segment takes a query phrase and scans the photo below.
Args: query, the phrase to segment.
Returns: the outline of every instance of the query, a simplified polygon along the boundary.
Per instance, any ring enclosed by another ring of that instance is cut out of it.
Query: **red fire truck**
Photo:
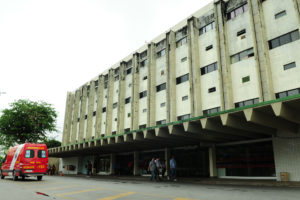
[[[48,158],[48,153],[46,144],[40,144],[26,143],[24,144],[15,146],[10,148],[7,153],[5,161],[2,164],[0,174],[2,180],[6,176],[13,176],[13,180],[17,180],[20,176],[23,180],[26,177],[33,176],[37,177],[37,180],[42,180],[42,176],[47,174]]]

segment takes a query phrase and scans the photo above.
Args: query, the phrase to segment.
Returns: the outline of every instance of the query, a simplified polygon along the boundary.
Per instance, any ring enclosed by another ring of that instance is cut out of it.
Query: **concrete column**
[[[131,114],[131,118],[132,122],[131,130],[135,130],[139,129],[139,82],[140,84],[139,77],[139,64],[138,59],[139,61],[139,56],[137,52],[133,57],[133,68],[132,79],[133,77],[132,84],[132,101],[131,106],[132,106],[131,110],[132,110]]]
[[[299,31],[300,29],[300,0],[293,0],[294,5],[296,13],[297,13],[298,22],[299,26]]]
[[[170,174],[170,149],[169,148],[165,148],[165,160],[166,172],[166,176],[169,176]]]
[[[256,69],[258,76],[259,88],[259,96],[260,102],[267,101],[275,99],[275,96],[271,71],[269,53],[269,48],[266,34],[264,18],[261,0],[248,0],[249,13],[250,17],[252,35],[254,43],[254,50],[256,65]]]
[[[209,148],[209,165],[210,177],[217,177],[216,159],[216,147],[214,146],[210,147]]]
[[[202,109],[201,92],[200,77],[201,77],[199,68],[200,64],[198,40],[199,36],[199,30],[197,25],[197,20],[194,16],[188,20],[188,54],[190,73],[190,80],[189,78],[191,89],[190,95],[191,111],[191,117],[199,116],[202,115]]]
[[[102,125],[102,116],[103,100],[104,82],[104,76],[102,75],[100,75],[98,81],[98,91],[97,102],[96,119],[95,136],[95,138],[100,138]]]
[[[71,142],[72,144],[76,143],[77,137],[77,126],[79,122],[78,120],[79,116],[78,114],[79,112],[79,102],[81,101],[80,98],[82,93],[81,88],[79,89],[75,92],[75,97],[73,117],[72,131]]]
[[[167,51],[168,54],[169,52],[169,58],[167,68],[167,79],[168,77],[167,84],[167,92],[168,90],[167,99],[167,103],[166,101],[167,108],[169,111],[169,122],[177,121],[176,101],[176,62],[175,58],[176,58],[175,52],[176,50],[176,46],[175,33],[172,31],[171,30],[168,34],[168,39],[170,46],[170,52],[168,48]]]
[[[114,171],[114,166],[116,162],[116,155],[114,154],[110,154],[110,173],[112,176],[115,172]]]
[[[65,114],[64,125],[63,136],[62,145],[64,146],[70,144],[70,138],[72,122],[72,116],[74,101],[74,97],[75,95],[70,92],[68,92],[66,102]]]
[[[124,132],[124,121],[125,113],[124,115],[125,99],[125,94],[126,90],[125,79],[126,73],[125,75],[126,67],[126,62],[122,62],[120,66],[120,72],[119,77],[120,75],[119,84],[119,89],[118,106],[118,119],[117,128],[117,132],[120,133]]]
[[[133,175],[136,176],[140,175],[139,162],[139,153],[140,152],[136,151],[134,153],[134,164]]]
[[[90,82],[90,87],[88,93],[89,93],[88,98],[88,110],[87,119],[86,136],[86,140],[88,141],[92,139],[92,129],[94,128],[93,125],[93,119],[94,103],[95,91],[96,93],[95,86],[95,82],[93,81]]]
[[[156,50],[155,45],[154,43],[150,43],[152,44],[148,46],[148,60],[149,58],[148,67],[148,76],[147,89],[148,93],[147,98],[148,105],[147,106],[147,110],[150,111],[146,113],[148,114],[147,126],[155,126],[156,124]]]
[[[80,108],[80,114],[79,118],[80,117],[78,138],[79,142],[83,142],[84,136],[84,128],[86,111],[87,97],[87,85],[84,85],[82,89],[83,90],[82,95],[82,99],[81,103],[82,101]]]
[[[113,103],[114,85],[114,69],[109,69],[108,78],[108,87],[107,98],[106,115],[106,128],[105,135],[107,136],[112,135],[112,119]]]
[[[231,75],[229,54],[228,49],[227,30],[226,21],[223,20],[227,19],[223,15],[223,10],[224,2],[222,1],[215,1],[214,7],[215,15],[216,36],[217,46],[218,66],[218,70],[219,76],[221,81],[219,82],[221,95],[220,96],[222,104],[221,105],[221,109],[224,110],[230,109],[234,107],[233,100],[232,88]]]

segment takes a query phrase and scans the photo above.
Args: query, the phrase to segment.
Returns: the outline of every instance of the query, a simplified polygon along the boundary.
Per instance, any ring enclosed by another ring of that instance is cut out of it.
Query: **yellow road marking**
[[[127,196],[135,194],[135,192],[125,192],[127,193],[123,193],[116,195],[108,197],[97,199],[100,200],[112,200]]]
[[[77,191],[64,193],[55,194],[55,196],[59,197],[64,196],[76,194],[88,192],[94,191],[103,190],[103,188],[92,188],[94,189],[90,189]]]
[[[70,185],[72,186],[67,186],[55,187],[42,189],[40,190],[45,191],[57,190],[62,189],[71,188],[79,186],[80,185]]]

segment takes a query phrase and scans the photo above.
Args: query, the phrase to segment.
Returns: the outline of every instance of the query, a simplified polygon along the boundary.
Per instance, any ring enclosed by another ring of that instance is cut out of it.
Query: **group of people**
[[[161,163],[159,156],[158,158],[154,158],[154,156],[151,161],[149,163],[148,167],[148,171],[151,172],[151,176],[150,180],[152,181],[153,180],[159,181],[165,177],[166,167],[165,162],[163,159]],[[172,156],[172,157],[170,160],[170,174],[167,178],[175,181],[177,181],[176,176],[176,162],[174,156]],[[160,177],[161,174],[161,179]]]
[[[48,166],[47,173],[49,175],[55,175],[56,173],[56,168],[54,164],[52,166],[50,165]]]

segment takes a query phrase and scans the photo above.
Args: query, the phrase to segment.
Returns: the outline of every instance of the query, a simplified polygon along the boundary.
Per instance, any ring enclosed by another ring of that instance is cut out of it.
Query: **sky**
[[[44,101],[52,105],[58,113],[57,124],[58,132],[50,135],[61,141],[65,110],[66,96],[68,91],[74,91],[83,84],[89,81],[145,44],[172,27],[212,1],[213,0],[0,0],[0,111],[9,108],[9,104],[19,99],[28,99],[32,101]]]

